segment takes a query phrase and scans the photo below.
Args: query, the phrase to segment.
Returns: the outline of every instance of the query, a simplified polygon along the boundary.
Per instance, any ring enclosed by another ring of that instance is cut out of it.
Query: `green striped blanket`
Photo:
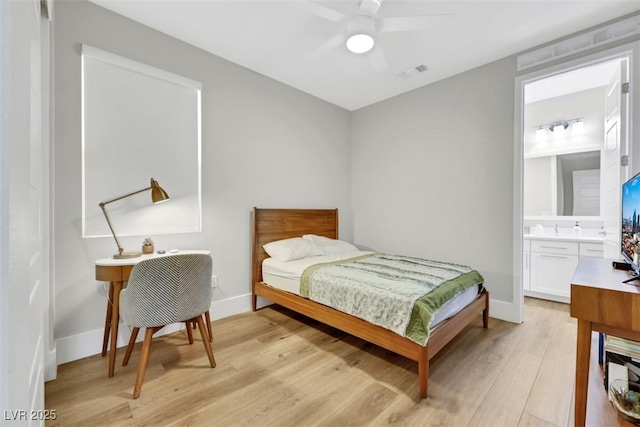
[[[390,330],[421,345],[426,345],[429,335],[430,325],[437,310],[447,301],[470,287],[483,283],[483,277],[476,271],[467,266],[412,257],[376,253],[340,261],[313,265],[305,270],[301,279],[300,295]]]

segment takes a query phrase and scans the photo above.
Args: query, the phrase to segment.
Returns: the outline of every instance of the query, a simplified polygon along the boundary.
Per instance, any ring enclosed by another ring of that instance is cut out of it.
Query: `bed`
[[[418,363],[419,396],[426,399],[428,390],[429,360],[465,327],[482,315],[483,328],[488,328],[489,304],[489,293],[483,288],[471,298],[467,297],[464,308],[455,308],[456,314],[445,319],[439,319],[439,323],[431,331],[426,345],[421,345],[392,331],[301,296],[294,292],[280,289],[265,283],[263,275],[263,262],[269,257],[263,248],[265,244],[276,241],[311,234],[338,240],[338,209],[266,209],[254,208],[253,215],[252,274],[252,310],[256,310],[258,296],[333,327],[353,335],[410,359]]]

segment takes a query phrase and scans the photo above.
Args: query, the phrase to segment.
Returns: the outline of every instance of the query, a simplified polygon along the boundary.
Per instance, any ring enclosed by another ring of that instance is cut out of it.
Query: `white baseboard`
[[[53,380],[57,378],[57,352],[55,348],[45,352],[44,382]]]
[[[211,307],[210,316],[212,321],[247,312],[251,310],[251,293],[241,295],[223,300],[213,302]]]
[[[49,357],[56,361],[55,366],[100,353],[103,340],[103,328],[90,331],[56,340],[56,349],[50,352]],[[245,294],[212,303],[210,313],[212,321],[247,312],[251,310],[251,294]],[[490,303],[490,317],[512,322],[518,322],[514,304],[492,299]],[[129,328],[121,323],[119,327],[117,344],[119,348],[127,345],[130,334]],[[183,324],[172,324],[159,331],[159,335],[172,333],[184,328]],[[258,307],[261,308],[271,303],[267,300],[258,297]],[[55,372],[55,367],[49,367],[47,371]],[[143,335],[139,334],[138,341],[143,340]]]
[[[514,303],[495,300],[490,298],[490,303],[489,309],[490,317],[514,323],[521,323],[518,317],[517,309]]]
[[[55,361],[53,372],[55,372],[55,366],[97,354],[102,351],[103,334],[104,330],[101,328],[71,336],[60,338],[56,340],[56,349],[49,354],[50,360],[46,363],[50,364]],[[247,294],[211,303],[211,321],[246,312],[251,310],[251,294]],[[128,327],[121,322],[118,329],[118,334],[117,347],[119,348],[127,345],[130,335],[130,331]],[[162,335],[172,333],[184,328],[184,324],[169,325],[158,332],[158,335]],[[138,341],[142,340],[145,335],[139,334]]]

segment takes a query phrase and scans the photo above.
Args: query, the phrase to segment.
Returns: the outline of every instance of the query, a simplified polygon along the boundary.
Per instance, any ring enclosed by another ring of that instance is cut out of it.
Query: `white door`
[[[620,257],[621,185],[626,179],[628,174],[627,167],[621,166],[621,157],[627,154],[627,111],[628,95],[623,94],[622,84],[627,81],[627,60],[623,59],[619,64],[606,89],[605,100],[604,148],[602,152],[602,173],[603,195],[602,208],[605,221],[605,234],[604,257],[616,259]]]
[[[576,170],[572,172],[573,180],[573,216],[596,216],[600,215],[600,195],[601,187],[600,179],[601,171],[597,169],[591,170]]]
[[[48,115],[48,106],[42,102],[43,74],[48,67],[42,61],[42,36],[48,41],[48,35],[41,32],[43,28],[47,29],[46,19],[41,16],[41,0],[0,2],[0,57],[2,61],[2,78],[0,82],[0,98],[3,102],[0,129],[0,251],[0,406],[3,410],[0,424],[43,425],[48,414],[44,409],[44,356],[48,348],[48,238],[48,213],[47,196],[48,150],[43,139],[43,112]]]

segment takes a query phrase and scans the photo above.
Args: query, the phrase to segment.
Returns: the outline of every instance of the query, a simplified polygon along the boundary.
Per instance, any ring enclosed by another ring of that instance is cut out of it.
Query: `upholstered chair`
[[[127,365],[140,328],[146,328],[133,396],[134,400],[139,397],[148,363],[153,334],[163,327],[172,323],[185,322],[189,341],[193,342],[191,334],[191,323],[197,324],[212,369],[216,366],[209,335],[210,328],[205,325],[203,314],[208,313],[211,301],[211,283],[212,261],[210,255],[198,254],[177,254],[144,260],[133,266],[127,286],[120,294],[120,314],[126,324],[133,328],[122,366]]]

